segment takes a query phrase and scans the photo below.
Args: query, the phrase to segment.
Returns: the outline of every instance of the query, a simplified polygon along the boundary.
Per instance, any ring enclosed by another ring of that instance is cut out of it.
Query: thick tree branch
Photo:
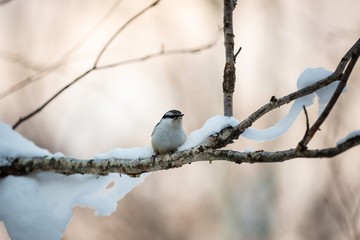
[[[68,157],[60,158],[44,157],[5,159],[13,162],[10,166],[0,166],[0,177],[4,177],[10,175],[23,175],[45,171],[49,171],[68,175],[75,174],[90,174],[105,175],[109,173],[115,173],[125,174],[136,177],[143,173],[173,168],[177,168],[187,164],[202,161],[223,160],[236,163],[262,163],[281,162],[292,159],[299,158],[330,158],[342,153],[351,148],[360,144],[360,135],[348,139],[335,147],[317,150],[305,150],[300,152],[295,149],[290,149],[285,151],[269,152],[260,151],[252,152],[240,152],[229,150],[206,149],[202,146],[195,147],[191,149],[180,152],[176,152],[172,154],[160,155],[148,158],[131,160],[127,159],[119,159],[115,158],[102,160],[84,160]]]

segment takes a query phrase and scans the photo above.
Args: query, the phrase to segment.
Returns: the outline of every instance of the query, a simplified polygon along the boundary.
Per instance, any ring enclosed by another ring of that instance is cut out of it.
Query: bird
[[[182,124],[182,118],[184,114],[177,110],[170,110],[164,114],[162,118],[159,123],[155,126],[153,131],[151,135],[152,139],[151,141],[153,149],[156,155],[159,154],[163,154],[175,152],[179,146],[180,146],[184,143],[186,138],[186,134]]]

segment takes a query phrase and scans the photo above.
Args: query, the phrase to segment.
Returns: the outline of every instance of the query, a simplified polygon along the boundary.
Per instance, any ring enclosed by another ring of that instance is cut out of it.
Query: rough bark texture
[[[135,177],[140,176],[142,173],[181,167],[186,164],[189,164],[200,161],[204,161],[223,160],[236,163],[261,163],[282,162],[290,159],[301,158],[316,158],[333,157],[351,148],[360,144],[360,136],[355,136],[340,144],[335,147],[318,150],[310,150],[298,151],[295,149],[291,149],[283,151],[271,152],[258,151],[254,152],[240,152],[229,150],[205,149],[202,145],[189,150],[148,158],[131,160],[127,159],[119,159],[115,158],[102,160],[92,160],[94,159],[85,160],[68,157],[59,158],[45,157],[7,159],[13,163],[9,166],[0,166],[0,177],[4,177],[10,175],[23,175],[46,171],[55,172],[68,175],[73,174],[91,174],[104,175],[115,172]]]
[[[224,0],[224,41],[226,57],[226,61],[224,71],[223,81],[224,107],[224,116],[233,116],[233,94],[235,86],[236,77],[235,72],[235,67],[234,44],[233,21],[233,12],[235,5],[232,0]]]

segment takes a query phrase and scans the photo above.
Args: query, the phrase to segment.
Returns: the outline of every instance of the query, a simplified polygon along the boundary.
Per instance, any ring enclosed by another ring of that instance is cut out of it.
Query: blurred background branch
[[[73,53],[85,43],[99,28],[114,12],[122,0],[116,0],[114,4],[110,7],[107,13],[93,26],[91,30],[86,33],[78,42],[69,49],[58,59],[51,65],[46,67],[41,70],[39,70],[40,67],[34,68],[32,69],[38,71],[34,75],[30,76],[16,84],[0,92],[0,100],[5,97],[25,87],[30,84],[42,79],[47,76],[51,73],[58,69],[68,61],[69,57]],[[9,53],[3,52],[2,55],[4,56],[11,57],[11,59],[15,59],[21,63],[26,64],[26,66],[31,66],[32,64],[28,62],[24,62],[20,56],[16,57]]]
[[[168,51],[162,50],[158,53],[147,55],[139,58],[127,60],[120,62],[109,64],[102,66],[98,66],[99,61],[108,47],[125,28],[132,22],[141,16],[153,7],[155,7],[161,0],[157,0],[139,12],[131,18],[117,30],[100,51],[97,56],[95,61],[92,67],[87,70],[68,84],[59,90],[51,97],[40,106],[25,116],[20,118],[17,122],[13,124],[13,129],[15,129],[21,124],[28,120],[40,112],[50,103],[54,100],[63,92],[69,88],[74,84],[92,72],[96,70],[104,69],[118,66],[124,64],[134,62],[138,62],[161,56],[172,55],[177,54],[196,53],[200,51],[205,50],[212,47],[217,41],[213,41],[203,46],[195,48],[176,50],[170,50]],[[93,29],[89,34],[70,50],[62,56],[60,60],[50,67],[39,73],[50,72],[61,66],[63,63],[65,58],[75,50],[92,32],[96,30],[97,26],[109,16],[114,8],[111,8],[109,12],[104,17]],[[37,80],[41,79],[43,76],[36,75],[39,77],[32,78],[28,78],[25,80],[7,90],[2,94],[0,95],[0,99],[13,92],[20,89],[30,83]],[[115,7],[118,3],[116,1]]]
[[[4,5],[11,2],[13,0],[1,0],[0,2],[0,6]]]

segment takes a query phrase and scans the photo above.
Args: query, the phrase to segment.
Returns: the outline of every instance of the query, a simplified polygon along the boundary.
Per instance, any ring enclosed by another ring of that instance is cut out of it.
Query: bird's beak
[[[179,114],[181,115],[177,115],[177,118],[181,118],[185,115],[183,114]]]

